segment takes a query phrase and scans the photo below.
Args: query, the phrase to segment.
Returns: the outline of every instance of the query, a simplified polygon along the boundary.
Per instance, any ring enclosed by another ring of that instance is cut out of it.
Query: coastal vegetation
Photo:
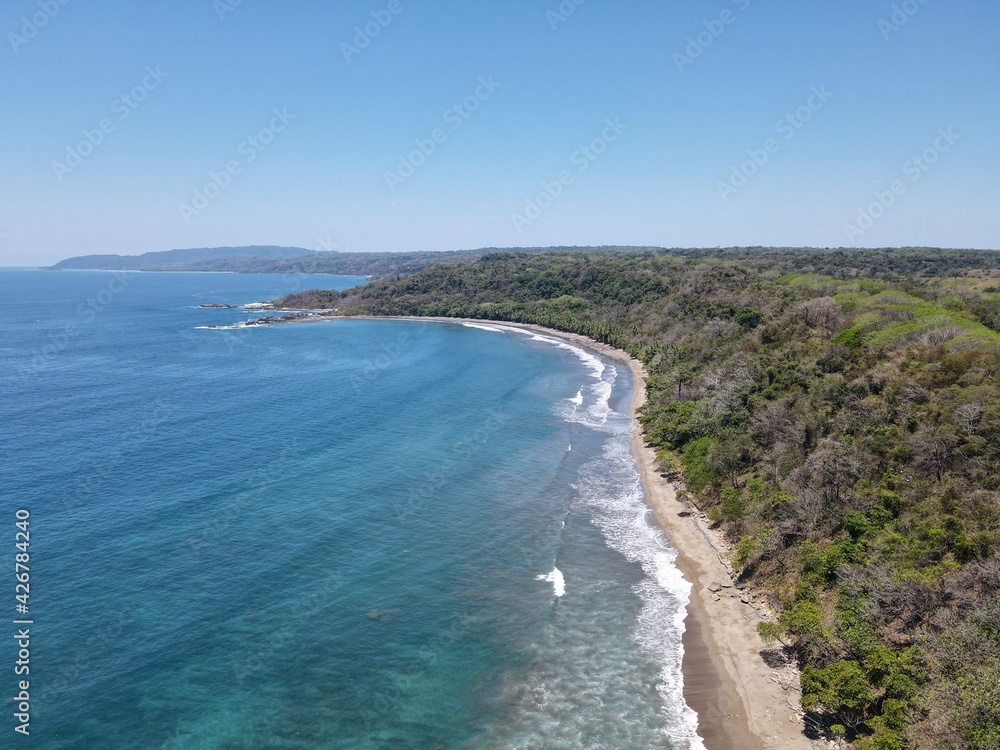
[[[781,618],[759,628],[764,639],[782,644],[802,665],[802,708],[830,734],[845,737],[861,750],[909,748],[1000,749],[1000,253],[913,248],[894,250],[802,250],[749,248],[703,251],[488,253],[462,264],[438,264],[341,293],[312,291],[275,301],[281,307],[334,309],[340,314],[450,316],[537,324],[590,337],[628,352],[646,365],[648,400],[640,416],[649,443],[656,447],[663,472],[680,483],[688,500],[706,512],[731,542],[740,585],[751,585],[768,597]]]
[[[450,251],[381,252],[342,252],[335,250],[309,250],[297,247],[247,246],[184,249],[150,252],[135,256],[111,255],[91,255],[68,258],[52,266],[50,270],[123,270],[157,272],[217,272],[279,274],[325,274],[379,277],[412,273],[439,263],[470,263],[497,250],[490,248]],[[600,248],[523,248],[518,252],[539,253],[555,251],[635,251],[641,248],[604,247]]]

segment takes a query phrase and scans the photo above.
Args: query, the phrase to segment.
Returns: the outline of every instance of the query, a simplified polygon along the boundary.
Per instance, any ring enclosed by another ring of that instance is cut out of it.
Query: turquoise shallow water
[[[646,509],[628,448],[631,383],[627,369],[550,338],[494,326],[385,321],[344,321],[234,330],[205,330],[247,318],[243,311],[199,309],[203,302],[243,303],[277,296],[295,285],[345,288],[359,279],[220,275],[0,271],[0,364],[4,377],[0,518],[12,529],[15,509],[30,508],[32,537],[32,748],[679,748],[700,745],[680,693],[681,620],[688,591]],[[3,690],[13,696],[14,676],[4,667]]]

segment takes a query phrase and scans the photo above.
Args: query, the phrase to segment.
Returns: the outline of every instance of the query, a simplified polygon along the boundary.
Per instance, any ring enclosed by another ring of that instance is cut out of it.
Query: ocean
[[[690,589],[674,565],[674,555],[647,508],[629,448],[632,381],[627,367],[557,339],[503,326],[415,321],[351,320],[218,330],[249,317],[243,310],[199,308],[204,303],[243,304],[313,287],[343,289],[365,281],[349,277],[0,270],[0,370],[3,374],[0,518],[6,621],[30,617],[30,738],[14,737],[15,717],[6,709],[0,734],[32,748],[240,749],[289,748],[537,750],[700,748],[695,716],[682,700],[682,621]],[[30,513],[30,612],[15,612],[15,523],[19,509]],[[16,625],[6,625],[0,654],[3,696],[18,695]]]

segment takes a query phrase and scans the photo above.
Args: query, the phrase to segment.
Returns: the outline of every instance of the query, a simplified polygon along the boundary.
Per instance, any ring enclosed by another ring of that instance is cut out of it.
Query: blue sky
[[[178,0],[168,4],[113,0],[10,0],[0,12],[0,167],[0,265],[46,264],[71,255],[101,252],[129,254],[180,247],[275,244],[354,251],[597,244],[688,246],[770,245],[1000,247],[1000,52],[1000,5],[993,0],[786,2],[727,0],[688,3],[528,0],[488,3],[448,0],[344,0],[334,3],[248,0]]]

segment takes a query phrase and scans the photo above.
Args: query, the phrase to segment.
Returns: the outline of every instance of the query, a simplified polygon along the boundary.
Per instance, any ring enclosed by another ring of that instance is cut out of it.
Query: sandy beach
[[[693,587],[685,637],[685,694],[700,718],[700,731],[709,750],[751,747],[782,749],[815,748],[826,744],[809,740],[804,734],[804,724],[797,710],[800,695],[797,670],[789,666],[775,669],[767,664],[760,653],[767,648],[757,632],[757,623],[772,614],[755,601],[752,593],[731,588],[730,568],[726,563],[724,541],[708,528],[708,521],[693,508],[680,504],[673,485],[658,473],[654,450],[647,446],[637,421],[631,447],[648,500],[671,542],[679,552],[678,565]],[[645,399],[645,382],[641,362],[629,359],[636,385],[632,408],[633,414]]]
[[[709,528],[709,521],[694,508],[680,503],[673,485],[657,469],[654,449],[647,446],[636,414],[646,397],[644,365],[623,351],[582,336],[533,325],[450,318],[424,318],[440,322],[471,323],[517,327],[571,342],[628,365],[635,382],[630,412],[635,422],[631,448],[648,502],[672,545],[678,550],[677,564],[686,579],[692,583],[692,595],[685,624],[683,669],[685,700],[699,715],[699,731],[708,750],[806,750],[828,746],[826,742],[808,740],[797,708],[799,697],[797,670],[789,666],[774,668],[765,662],[760,652],[768,648],[757,633],[757,623],[772,615],[749,591],[735,588],[727,561],[728,548],[719,534]],[[301,322],[330,318],[310,318]]]

